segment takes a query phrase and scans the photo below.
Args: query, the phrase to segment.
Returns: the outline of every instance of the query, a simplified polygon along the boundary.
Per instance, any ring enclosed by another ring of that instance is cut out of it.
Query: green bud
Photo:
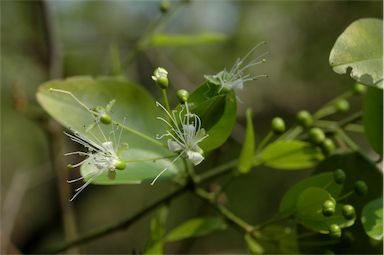
[[[342,212],[345,219],[350,220],[354,218],[355,218],[356,215],[354,207],[351,205],[344,205],[342,209]]]
[[[321,148],[324,154],[327,155],[331,154],[334,150],[335,149],[335,145],[331,139],[327,138],[325,139],[324,140],[321,145]]]
[[[168,0],[163,0],[160,4],[160,11],[163,13],[167,13],[169,10],[171,6],[171,2]]]
[[[313,123],[313,119],[311,114],[307,111],[303,110],[297,113],[296,118],[299,124],[300,125],[305,128],[306,128],[310,127]]]
[[[114,180],[116,177],[116,171],[112,170],[113,171],[109,170],[108,173],[108,177],[110,180]]]
[[[106,113],[105,113],[101,115],[100,120],[103,124],[107,124],[107,125],[112,123],[112,119],[110,115]]]
[[[271,126],[272,130],[275,134],[279,134],[284,133],[286,129],[284,120],[283,119],[279,117],[276,117],[272,119]]]
[[[338,169],[334,171],[333,176],[334,179],[337,184],[341,184],[345,182],[346,176],[345,172],[341,169]]]
[[[120,170],[124,170],[126,166],[126,163],[124,161],[118,160],[119,161],[115,162],[115,166],[114,164],[115,169]]]
[[[335,212],[335,206],[336,206],[334,202],[331,200],[326,200],[323,204],[322,211],[323,215],[327,217],[328,217],[334,214]]]
[[[355,93],[360,95],[366,93],[367,88],[365,87],[367,86],[357,83],[356,83],[353,88],[354,93]]]
[[[167,89],[169,85],[168,76],[167,78],[168,72],[163,68],[160,67],[156,68],[153,74],[152,78],[155,82],[157,86],[158,86],[162,89]]]
[[[332,237],[336,238],[340,238],[341,236],[341,227],[340,229],[339,225],[335,224],[331,224],[328,229],[329,231],[329,235]]]
[[[350,109],[350,105],[348,101],[343,99],[342,99],[338,101],[337,101],[335,106],[338,111],[342,112],[346,112]]]
[[[354,186],[354,190],[357,195],[363,196],[368,193],[368,188],[367,184],[363,181],[361,180],[359,180],[355,182]]]
[[[326,138],[324,132],[319,128],[311,128],[309,132],[309,137],[311,141],[315,144],[321,144],[324,140]]]
[[[188,91],[184,89],[181,89],[177,91],[176,94],[177,97],[180,103],[183,103],[187,102],[187,101],[189,97],[189,93]]]

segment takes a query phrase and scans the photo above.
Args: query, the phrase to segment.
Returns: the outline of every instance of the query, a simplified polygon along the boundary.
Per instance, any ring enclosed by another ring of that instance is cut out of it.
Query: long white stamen
[[[163,169],[155,178],[150,184],[152,187],[154,184],[161,175],[167,170],[168,170],[168,167],[167,167]],[[178,160],[184,152],[184,151],[180,153],[170,164],[172,164]]]

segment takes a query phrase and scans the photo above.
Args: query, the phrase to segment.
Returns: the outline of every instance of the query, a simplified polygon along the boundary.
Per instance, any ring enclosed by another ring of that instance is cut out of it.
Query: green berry
[[[110,115],[105,113],[101,115],[100,120],[103,124],[110,124],[112,123],[112,119]]]
[[[324,154],[327,155],[331,154],[334,150],[335,149],[335,145],[331,139],[327,138],[325,139],[324,140],[321,145],[321,148]]]
[[[367,89],[366,86],[362,85],[363,84],[356,83],[353,88],[353,90],[355,93],[360,95],[365,93]]]
[[[368,188],[367,184],[363,181],[361,180],[359,180],[355,182],[354,186],[354,190],[357,195],[363,196],[368,193]]]
[[[284,133],[286,129],[284,120],[283,119],[279,117],[276,117],[272,119],[271,126],[272,130],[274,133],[279,134]]]
[[[180,103],[184,103],[188,100],[189,96],[189,92],[188,91],[184,89],[181,89],[177,91],[176,94],[177,97]]]
[[[337,100],[335,107],[336,105],[336,109],[341,112],[346,112],[350,109],[350,105],[348,101],[343,99],[342,99],[338,101]]]
[[[334,171],[333,176],[334,179],[337,184],[341,184],[345,182],[346,176],[345,172],[341,169],[338,169]]]
[[[118,160],[119,161],[115,162],[115,166],[114,164],[115,169],[120,170],[124,170],[126,166],[126,163],[124,161]]]
[[[309,132],[309,137],[311,141],[315,144],[321,144],[324,140],[326,137],[323,131],[319,128],[311,128]]]
[[[329,230],[329,234],[331,237],[340,238],[341,236],[341,227],[340,229],[339,225],[335,224],[331,224],[328,229]]]
[[[335,203],[331,200],[326,200],[323,204],[322,212],[324,216],[328,217],[334,214],[335,212]]]
[[[351,205],[344,205],[342,209],[342,212],[345,219],[350,220],[354,218],[355,218],[356,215],[354,207]]]
[[[296,118],[299,124],[300,125],[304,127],[304,128],[308,128],[309,127],[313,124],[313,120],[312,116],[308,111],[302,110],[297,113]]]

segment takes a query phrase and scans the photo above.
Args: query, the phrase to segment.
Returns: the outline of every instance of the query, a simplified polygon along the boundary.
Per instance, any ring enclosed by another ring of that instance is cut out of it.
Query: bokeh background
[[[45,132],[48,124],[39,117],[41,112],[35,98],[37,86],[54,76],[66,77],[77,75],[112,75],[113,69],[112,50],[119,55],[127,78],[147,88],[155,96],[159,95],[150,77],[154,67],[163,66],[169,71],[173,90],[184,88],[190,90],[204,81],[203,74],[214,74],[225,67],[230,68],[235,59],[246,54],[253,46],[262,41],[268,42],[255,55],[268,51],[267,63],[251,68],[253,74],[268,74],[269,78],[249,83],[239,95],[239,124],[230,140],[220,151],[205,162],[205,167],[238,155],[243,132],[245,107],[253,108],[257,140],[266,133],[271,118],[278,115],[284,117],[289,125],[294,122],[294,114],[301,109],[315,110],[327,100],[351,87],[353,82],[349,77],[338,75],[331,70],[328,61],[329,53],[338,35],[354,20],[366,17],[382,17],[382,1],[190,1],[179,5],[171,2],[172,17],[161,27],[161,32],[175,34],[221,33],[227,39],[219,43],[185,46],[151,47],[131,58],[136,42],[162,18],[158,1],[71,1],[57,0],[47,2],[39,1],[1,1],[1,171],[2,239],[13,252],[34,253],[53,243],[65,240],[63,222],[63,212],[58,190],[58,176],[52,169],[52,158],[64,158],[55,151],[52,134]],[[170,183],[163,183],[154,188],[146,185],[130,186],[89,186],[72,204],[74,211],[77,232],[81,233],[105,225],[132,214],[170,189]],[[267,169],[257,169],[247,176],[236,178],[226,186],[226,203],[234,212],[255,224],[269,218],[276,210],[282,194],[295,182],[311,172],[307,171],[286,172]],[[83,253],[124,253],[139,252],[144,249],[149,231],[149,217],[145,217],[127,230],[95,240],[81,247]],[[205,237],[166,245],[168,253],[243,253],[247,252],[242,236],[233,230],[228,229]],[[209,215],[214,212],[192,196],[185,194],[172,202],[167,226],[171,228],[189,218],[199,215]],[[60,52],[58,65],[54,75],[50,71],[52,47]],[[63,138],[57,140],[65,150],[72,150],[73,145]],[[228,182],[225,176],[218,183]],[[364,146],[365,142],[362,137],[360,143]],[[218,184],[211,183],[212,189]]]

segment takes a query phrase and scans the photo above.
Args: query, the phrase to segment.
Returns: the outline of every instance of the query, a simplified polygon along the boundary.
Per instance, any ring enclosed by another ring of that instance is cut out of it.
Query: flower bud
[[[311,141],[315,144],[321,144],[324,140],[326,138],[324,132],[319,128],[311,128],[309,132],[309,137]]]
[[[341,227],[340,229],[339,225],[335,224],[331,224],[328,229],[329,230],[329,234],[331,237],[340,238],[341,236]]]
[[[341,169],[338,169],[334,171],[333,176],[334,179],[337,184],[341,184],[345,182],[346,176],[345,172]]]
[[[184,89],[181,89],[176,92],[177,99],[178,97],[179,102],[183,104],[183,103],[187,102],[187,101],[189,97],[189,93],[188,91]]]
[[[365,93],[367,89],[366,86],[362,85],[363,84],[356,83],[353,88],[354,93],[360,95],[361,95]]]
[[[338,111],[342,112],[346,112],[350,109],[350,105],[348,101],[343,99],[342,99],[338,101],[337,101],[335,106]]]
[[[354,207],[351,205],[344,205],[342,209],[342,212],[345,219],[350,220],[354,218],[355,218],[356,215]]]
[[[272,119],[271,126],[272,130],[275,134],[279,134],[284,133],[286,129],[284,120],[283,119],[279,117],[276,117]]]
[[[364,196],[368,192],[368,188],[367,184],[363,181],[361,180],[359,180],[355,182],[354,186],[354,190],[356,194],[360,196]]]
[[[335,212],[335,203],[331,200],[326,200],[323,204],[322,212],[324,216],[328,217],[334,214]]]
[[[171,2],[168,0],[163,0],[160,4],[160,11],[163,13],[167,13],[169,10],[171,6]]]
[[[157,86],[158,86],[162,89],[167,89],[169,85],[168,76],[167,78],[168,72],[163,68],[160,67],[156,68],[153,74],[152,78],[155,82]]]
[[[321,148],[324,154],[327,155],[331,154],[334,150],[335,149],[335,145],[331,139],[327,138],[325,139],[324,140],[321,145]]]
[[[105,113],[100,116],[100,120],[102,123],[107,125],[112,123],[112,119],[110,115],[106,113]]]
[[[313,119],[311,114],[307,111],[303,110],[297,113],[296,118],[299,124],[300,125],[305,128],[306,128],[310,127],[313,123]]]
[[[115,169],[120,170],[124,170],[126,166],[126,163],[124,161],[118,160],[117,160],[114,165]]]

